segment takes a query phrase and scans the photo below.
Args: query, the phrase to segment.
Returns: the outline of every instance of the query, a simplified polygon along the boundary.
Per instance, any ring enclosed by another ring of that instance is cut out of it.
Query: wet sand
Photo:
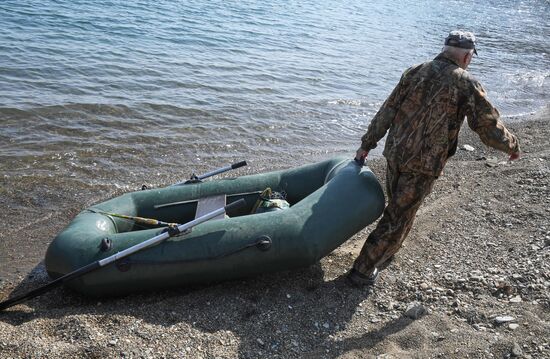
[[[382,273],[373,293],[348,286],[342,275],[348,270],[372,227],[366,228],[317,264],[308,268],[208,286],[135,295],[100,301],[83,297],[62,287],[0,314],[0,357],[97,358],[111,357],[146,358],[454,358],[550,357],[550,305],[550,111],[549,107],[526,119],[507,119],[507,126],[519,136],[523,152],[520,160],[510,163],[505,155],[486,148],[466,125],[461,132],[460,144],[474,147],[473,151],[462,150],[451,160],[418,214],[414,228],[401,251]],[[13,292],[20,293],[48,282],[41,263],[47,243],[85,206],[116,194],[99,187],[93,197],[89,192],[53,191],[45,186],[21,203],[14,203],[10,187],[1,188],[0,201],[5,209],[0,215],[7,226],[1,237],[0,298],[4,299]],[[373,159],[368,163],[383,183],[385,167],[383,159]],[[41,193],[55,202],[72,203],[62,211],[41,204]]]

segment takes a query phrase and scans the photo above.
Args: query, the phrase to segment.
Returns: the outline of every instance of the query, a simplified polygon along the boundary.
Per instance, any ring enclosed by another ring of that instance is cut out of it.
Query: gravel
[[[549,115],[547,110],[522,122],[510,121],[509,127],[519,135],[524,153],[519,160],[510,164],[504,155],[488,149],[466,127],[461,133],[461,143],[469,145],[451,160],[418,214],[415,225],[402,249],[381,273],[374,291],[348,286],[344,278],[373,225],[363,230],[316,265],[307,268],[219,284],[106,299],[85,298],[64,288],[57,289],[0,314],[0,357],[7,358],[273,358],[550,358],[549,292],[550,280],[550,176]],[[18,277],[1,276],[0,299],[47,283],[39,257],[31,257],[37,267]],[[385,167],[383,160],[373,159],[368,164],[383,182]],[[497,158],[487,166],[487,158]]]

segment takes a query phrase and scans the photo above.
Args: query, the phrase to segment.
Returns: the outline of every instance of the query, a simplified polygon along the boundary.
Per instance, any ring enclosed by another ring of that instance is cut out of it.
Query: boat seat
[[[198,200],[196,213],[195,218],[202,216],[215,210],[225,206],[226,204],[226,194],[221,194],[223,195],[218,195],[206,197],[202,198]],[[225,214],[223,213],[211,219],[213,220],[220,219],[225,219]]]

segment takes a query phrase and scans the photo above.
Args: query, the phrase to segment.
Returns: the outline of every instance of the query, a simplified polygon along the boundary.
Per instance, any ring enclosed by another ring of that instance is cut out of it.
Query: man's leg
[[[424,199],[431,191],[435,178],[417,173],[400,173],[388,163],[387,181],[388,191],[388,204],[377,226],[369,236],[353,266],[354,271],[366,278],[372,275],[379,266],[398,251],[412,226],[416,212]]]

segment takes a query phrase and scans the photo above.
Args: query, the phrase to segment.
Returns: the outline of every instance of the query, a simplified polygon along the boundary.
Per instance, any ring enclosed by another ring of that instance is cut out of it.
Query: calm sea
[[[406,67],[436,57],[449,30],[461,28],[476,32],[479,40],[479,55],[469,69],[489,90],[489,96],[505,117],[534,112],[548,104],[550,89],[550,3],[546,0],[518,1],[502,0],[472,1],[425,0],[267,1],[177,1],[1,0],[0,5],[0,200],[4,220],[15,224],[10,232],[2,231],[1,237],[14,241],[23,221],[27,231],[36,229],[31,224],[46,221],[52,213],[67,212],[66,224],[72,215],[85,206],[115,194],[139,188],[140,184],[165,185],[188,177],[193,170],[201,172],[244,159],[252,165],[237,174],[308,163],[315,159],[344,153],[352,156],[370,119],[392,89]],[[50,239],[48,232],[37,247],[42,249]]]

